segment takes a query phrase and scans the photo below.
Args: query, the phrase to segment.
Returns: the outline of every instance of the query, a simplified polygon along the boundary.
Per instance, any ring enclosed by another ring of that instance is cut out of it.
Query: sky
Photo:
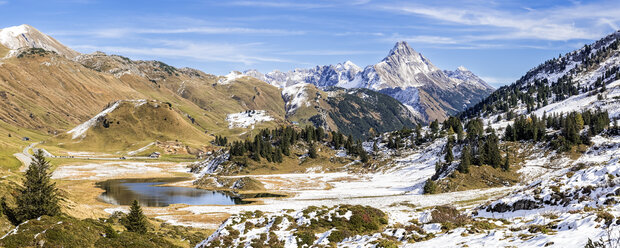
[[[217,75],[224,75],[233,70],[257,69],[264,72],[340,63],[349,60],[362,67],[380,62],[397,41],[406,41],[439,68],[451,70],[464,66],[496,87],[514,82],[530,69],[547,60],[579,48],[619,29],[620,23],[620,4],[616,1],[509,1],[442,1],[340,0],[288,1],[272,0],[250,1],[235,0],[223,1],[174,0],[150,1],[79,0],[0,0],[0,27],[29,24],[79,52],[88,53],[99,51],[127,56],[133,59],[158,60],[177,67],[193,67]]]

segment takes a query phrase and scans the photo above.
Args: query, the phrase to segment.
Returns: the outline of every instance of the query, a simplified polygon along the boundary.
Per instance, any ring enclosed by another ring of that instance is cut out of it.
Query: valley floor
[[[504,203],[511,204],[521,199],[529,199],[535,194],[533,190],[538,187],[542,195],[555,187],[562,187],[568,190],[607,180],[607,174],[620,175],[619,155],[620,137],[596,137],[591,140],[595,143],[583,156],[575,161],[568,159],[552,159],[552,154],[530,154],[519,170],[523,175],[525,182],[517,186],[470,190],[430,195],[421,194],[424,183],[435,171],[435,163],[442,148],[441,141],[420,150],[403,155],[394,161],[387,170],[362,175],[344,172],[332,173],[313,172],[294,174],[251,175],[263,184],[268,192],[288,195],[290,197],[259,198],[253,204],[237,205],[194,205],[174,204],[167,207],[144,207],[146,215],[174,224],[216,230],[224,220],[247,212],[258,211],[274,216],[290,213],[299,213],[312,206],[336,207],[342,204],[371,206],[387,213],[389,227],[408,225],[414,220],[437,235],[427,241],[402,245],[407,247],[462,246],[466,244],[470,247],[497,246],[534,246],[549,245],[564,247],[574,244],[581,246],[590,238],[597,240],[611,230],[605,229],[598,215],[602,210],[616,216],[620,214],[617,204],[607,208],[602,203],[609,192],[601,191],[589,201],[560,206],[544,205],[539,209],[500,213],[487,212],[482,206]],[[108,179],[172,177],[184,176],[196,178],[189,172],[188,163],[123,160],[100,161],[82,160],[58,160],[64,162],[54,170],[53,176],[58,182],[59,188],[68,194],[69,206],[76,217],[106,217],[116,211],[127,211],[129,207],[109,204],[98,199],[103,190],[96,187],[94,183]],[[471,215],[497,222],[499,227],[482,233],[470,233],[466,227],[443,231],[428,220],[433,207],[442,205],[454,206]],[[381,235],[399,238],[395,233],[361,237],[343,242],[342,246],[366,246]],[[554,231],[537,233],[530,230],[533,225],[554,225]],[[588,169],[571,172],[571,176],[566,176],[576,164],[586,164]],[[192,187],[191,180],[174,184],[178,186]],[[607,226],[618,229],[617,223]],[[584,206],[595,211],[584,211]],[[614,192],[613,186],[609,191]]]

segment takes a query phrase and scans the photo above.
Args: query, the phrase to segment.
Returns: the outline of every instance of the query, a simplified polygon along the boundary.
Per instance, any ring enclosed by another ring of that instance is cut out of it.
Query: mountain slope
[[[341,64],[324,66],[318,66],[308,69],[297,69],[287,72],[274,71],[264,74],[252,69],[243,74],[254,77],[280,87],[285,87],[301,83],[313,84],[321,88],[334,86],[345,88],[367,88],[387,94],[397,99],[407,106],[417,118],[427,122],[437,119],[442,120],[446,119],[448,115],[455,114],[478,102],[492,92],[493,88],[487,84],[481,79],[463,67],[459,67],[456,71],[443,71],[436,67],[425,57],[411,48],[406,42],[398,42],[385,58],[375,65],[368,66],[363,69],[349,61]]]
[[[39,48],[47,51],[51,51],[66,57],[69,58],[73,58],[79,55],[79,53],[65,46],[53,38],[40,32],[40,31],[29,25],[23,24],[24,25],[10,27],[2,29],[0,29],[0,43],[13,51],[9,55],[17,55],[17,50],[27,48]]]
[[[207,143],[211,139],[197,125],[193,125],[188,119],[176,110],[169,104],[157,101],[137,100],[130,101],[116,101],[98,115],[67,132],[56,137],[60,147],[73,150],[94,151],[111,151],[127,150],[133,147],[141,147],[155,140],[163,141],[178,140],[194,147],[199,147]]]
[[[511,112],[518,114],[522,114],[536,111],[537,115],[566,112],[570,110],[593,109],[601,108],[610,112],[610,116],[614,118],[619,116],[618,109],[620,105],[618,98],[619,87],[616,80],[620,80],[620,32],[615,32],[591,44],[566,54],[558,58],[554,58],[532,69],[513,84],[502,87],[481,102],[461,113],[462,117],[483,116],[494,115]]]

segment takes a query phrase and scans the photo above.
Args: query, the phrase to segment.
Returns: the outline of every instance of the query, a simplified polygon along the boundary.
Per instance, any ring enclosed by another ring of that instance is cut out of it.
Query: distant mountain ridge
[[[309,83],[321,88],[331,87],[354,88],[365,88],[384,93],[397,99],[409,107],[415,116],[427,122],[436,119],[442,120],[478,102],[495,90],[483,80],[462,66],[453,71],[442,70],[433,65],[427,58],[413,49],[405,42],[401,41],[397,43],[383,60],[376,64],[367,66],[363,69],[350,61],[333,65],[318,66],[306,69],[296,69],[288,72],[274,71],[264,74],[256,70],[245,71],[244,75],[251,76],[279,87],[286,87],[301,83]]]

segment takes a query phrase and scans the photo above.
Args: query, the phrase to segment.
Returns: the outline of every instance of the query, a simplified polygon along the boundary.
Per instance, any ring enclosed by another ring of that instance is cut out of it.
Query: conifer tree
[[[510,162],[508,154],[507,153],[504,161],[504,162],[502,166],[502,168],[504,171],[508,171],[510,168]]]
[[[31,163],[26,172],[22,185],[23,185],[16,199],[17,207],[15,211],[18,221],[21,222],[28,220],[37,218],[44,215],[53,216],[60,214],[59,197],[55,183],[51,182],[50,164],[45,158],[42,151],[38,150],[34,155],[34,159]]]
[[[369,157],[366,151],[362,149],[360,153],[360,159],[362,163],[367,163],[369,161]]]
[[[130,213],[123,219],[123,224],[128,231],[143,234],[147,232],[147,220],[143,213],[141,208],[137,200],[134,200],[130,209]]]
[[[446,152],[445,159],[447,164],[449,164],[453,162],[454,158],[452,150],[452,144],[449,140],[449,142],[447,142],[445,150],[446,150]]]
[[[496,133],[491,133],[487,138],[485,143],[486,157],[486,163],[491,166],[495,168],[499,167],[501,163],[501,157],[499,149],[498,141],[498,137],[494,134]]]
[[[317,151],[315,146],[313,142],[311,142],[309,146],[308,156],[313,159],[316,158],[317,158],[318,154],[317,156]]]
[[[437,189],[436,183],[434,181],[429,178],[426,182],[423,189],[424,189],[424,194],[435,194]]]
[[[465,145],[465,146],[462,151],[461,162],[458,167],[457,170],[462,173],[469,173],[469,167],[471,163],[471,150],[469,145]]]

